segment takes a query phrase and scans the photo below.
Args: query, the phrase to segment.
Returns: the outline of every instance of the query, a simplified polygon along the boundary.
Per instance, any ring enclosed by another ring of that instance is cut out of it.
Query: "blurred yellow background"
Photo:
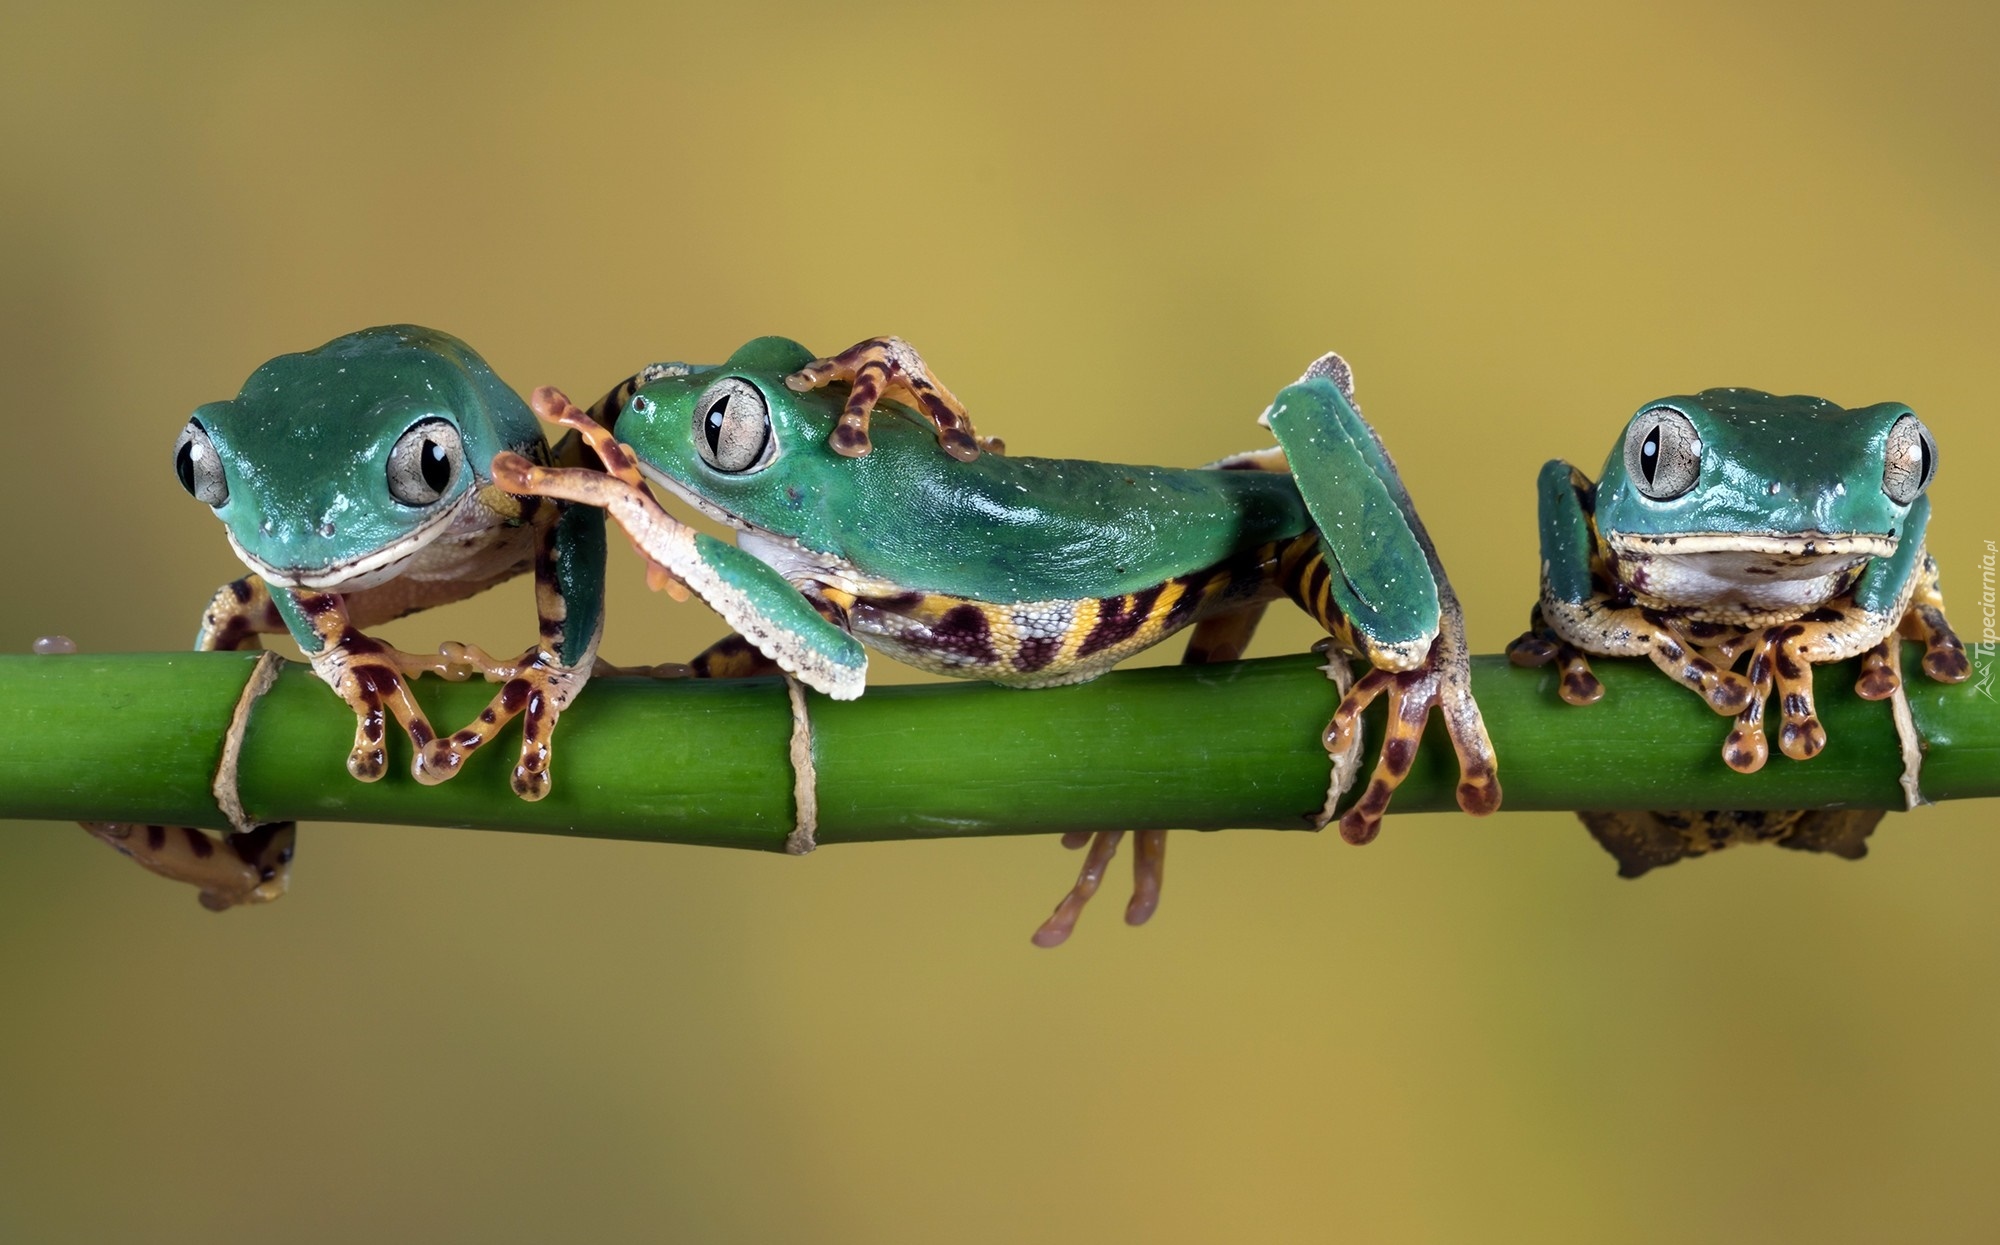
[[[1651,396],[1728,383],[1916,406],[1943,446],[1933,539],[1960,629],[1977,634],[1976,581],[2000,462],[1988,407],[2000,297],[2000,19],[1991,5],[1487,5],[850,7],[363,4],[41,5],[10,13],[0,53],[0,370],[10,390],[15,537],[1,548],[0,650],[63,631],[90,651],[182,648],[212,587],[238,572],[217,524],[175,486],[168,450],[193,405],[230,395],[260,361],[372,323],[416,320],[466,337],[514,384],[592,393],[653,358],[718,359],[747,337],[783,332],[829,352],[869,334],[901,333],[1014,451],[1191,464],[1264,442],[1254,415],[1317,352],[1343,350],[1453,572],[1482,652],[1517,633],[1536,586],[1533,473],[1551,455],[1596,469],[1626,415]],[[1890,822],[1864,864],[1748,849],[1628,884],[1571,820],[1552,815],[1394,817],[1374,847],[1269,832],[1175,838],[1161,916],[1133,932],[1104,898],[1059,953],[1027,944],[1076,864],[1047,839],[845,847],[804,859],[500,834],[310,825],[284,902],[217,917],[63,825],[0,830],[0,1241],[1441,1241],[1992,1240],[2000,1231],[2000,845],[1991,804],[1932,809]],[[619,548],[606,654],[632,662],[685,657],[721,631],[706,611],[647,594]],[[519,585],[388,631],[413,648],[449,637],[519,647],[530,605]],[[1275,610],[1260,652],[1299,648],[1312,631]]]

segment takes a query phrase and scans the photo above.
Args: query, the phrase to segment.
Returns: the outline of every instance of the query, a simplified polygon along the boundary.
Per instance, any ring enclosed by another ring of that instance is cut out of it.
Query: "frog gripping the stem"
[[[1334,759],[1332,790],[1315,823],[1330,821],[1359,764],[1361,710],[1386,698],[1388,729],[1372,778],[1341,820],[1343,838],[1366,843],[1411,765],[1428,713],[1439,708],[1461,763],[1460,804],[1469,813],[1493,812],[1501,797],[1492,750],[1472,695],[1461,611],[1399,475],[1352,401],[1351,374],[1338,356],[1327,355],[1275,398],[1263,417],[1281,445],[1194,470],[1005,456],[975,433],[961,406],[899,339],[874,339],[827,359],[781,337],[751,341],[721,366],[654,365],[585,414],[551,388],[534,394],[537,412],[580,433],[605,469],[551,468],[517,454],[500,454],[492,471],[503,489],[604,508],[634,542],[656,586],[683,586],[704,599],[737,632],[693,663],[734,674],[784,672],[838,700],[862,694],[868,646],[933,673],[1035,689],[1080,683],[1179,631],[1192,628],[1186,661],[1234,660],[1270,601],[1287,596],[1328,629],[1344,694],[1321,743]],[[1116,849],[1121,832],[1066,835],[1069,845],[1091,844],[1079,882],[1036,938],[1045,946],[1063,941]],[[1165,830],[1139,830],[1131,923],[1146,920],[1158,898]],[[667,514],[646,489],[653,483],[737,531],[734,546],[694,532]],[[1348,657],[1370,668],[1348,689]]]

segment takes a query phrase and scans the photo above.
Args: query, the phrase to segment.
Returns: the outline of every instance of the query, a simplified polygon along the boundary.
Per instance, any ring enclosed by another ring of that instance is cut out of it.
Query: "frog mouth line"
[[[1621,555],[1682,555],[1727,553],[1777,556],[1806,560],[1887,557],[1894,553],[1898,544],[1896,536],[1861,533],[1808,533],[1772,534],[1718,532],[1657,535],[1626,533],[1606,537],[1606,543]]]
[[[448,530],[475,497],[475,491],[468,489],[457,502],[432,514],[405,536],[355,559],[304,568],[279,568],[244,548],[233,531],[225,531],[235,554],[272,587],[322,592],[362,590],[393,578],[405,563],[439,535]]]

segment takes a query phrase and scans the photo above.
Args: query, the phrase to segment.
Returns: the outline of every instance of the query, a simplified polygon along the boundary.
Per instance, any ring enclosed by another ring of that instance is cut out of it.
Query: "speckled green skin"
[[[1891,401],[1849,410],[1812,396],[1779,396],[1752,389],[1721,388],[1649,401],[1640,413],[1667,405],[1685,413],[1701,437],[1699,483],[1680,496],[1664,501],[1646,497],[1629,479],[1622,432],[1599,475],[1589,515],[1576,503],[1569,464],[1552,460],[1542,471],[1540,521],[1548,592],[1557,600],[1578,604],[1591,597],[1592,520],[1597,536],[1614,540],[1621,536],[1882,537],[1897,543],[1894,556],[1870,559],[1855,587],[1856,602],[1871,610],[1888,610],[1899,598],[1920,563],[1930,506],[1927,492],[1905,505],[1892,500],[1882,488],[1885,443],[1891,429],[1911,408]]]
[[[214,510],[246,564],[277,586],[339,577],[343,568],[406,546],[413,557],[430,541],[420,529],[439,512],[463,507],[456,534],[519,524],[519,507],[487,507],[486,495],[496,498],[488,465],[502,448],[546,457],[540,426],[526,405],[469,346],[448,334],[412,325],[391,325],[350,333],[311,351],[278,356],[254,371],[235,398],[202,405],[192,415],[214,444],[228,486],[228,499]],[[602,513],[575,507],[560,520],[557,536],[557,582],[568,607],[560,650],[566,661],[579,657],[598,628],[602,591]],[[464,463],[439,501],[422,508],[402,504],[387,492],[389,450],[406,430],[423,418],[443,418],[456,426],[464,444]],[[285,592],[273,599],[293,635],[309,654],[321,650],[324,641]],[[434,558],[425,577],[449,579],[451,569]],[[394,577],[394,569],[356,578],[374,583]],[[341,583],[310,584],[342,591]]]
[[[1149,467],[987,454],[967,464],[939,454],[928,428],[901,408],[885,403],[870,454],[841,457],[825,447],[842,405],[828,390],[794,393],[783,381],[815,356],[783,337],[751,341],[721,367],[696,367],[642,386],[617,419],[615,434],[636,453],[643,471],[735,525],[772,533],[839,560],[862,574],[905,589],[1004,604],[1132,593],[1223,562],[1235,553],[1321,527],[1339,542],[1341,603],[1389,644],[1435,634],[1439,604],[1424,553],[1400,516],[1400,486],[1362,422],[1331,379],[1313,379],[1287,388],[1273,405],[1274,429],[1291,438],[1292,469],[1318,490],[1310,513],[1297,479],[1283,473]],[[755,383],[769,407],[778,454],[761,470],[729,474],[709,466],[696,449],[698,397],[725,375]],[[1357,597],[1360,586],[1392,589]]]

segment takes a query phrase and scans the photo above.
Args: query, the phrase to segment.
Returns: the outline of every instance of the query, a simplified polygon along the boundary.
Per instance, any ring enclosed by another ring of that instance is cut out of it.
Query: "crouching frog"
[[[250,574],[219,589],[202,617],[196,650],[257,648],[259,634],[290,633],[319,676],[355,713],[358,725],[346,766],[357,780],[376,781],[387,771],[387,719],[392,716],[413,744],[412,774],[425,784],[443,781],[516,715],[525,721],[512,787],[524,799],[539,799],[549,788],[550,741],[557,718],[588,678],[601,629],[603,521],[601,511],[512,495],[494,486],[487,464],[502,450],[553,462],[532,411],[467,344],[436,330],[397,324],[350,333],[314,350],[277,357],[255,370],[235,398],[198,407],[173,446],[174,470],[186,491],[213,510]],[[403,653],[367,635],[366,628],[424,608],[461,599],[533,569],[539,636],[518,659],[496,659],[469,645],[447,643],[431,656]],[[155,870],[199,885],[212,907],[276,897],[284,881],[268,856],[290,857],[290,834],[224,841],[234,852],[216,853],[189,828],[112,827],[92,831]],[[503,685],[475,721],[456,733],[435,731],[409,691],[408,680],[425,671],[460,680],[476,673]],[[274,876],[219,885],[216,872],[233,855]]]
[[[1631,419],[1596,483],[1560,459],[1543,467],[1539,487],[1542,588],[1529,630],[1509,647],[1516,665],[1561,664],[1559,695],[1573,706],[1593,703],[1604,694],[1586,655],[1644,656],[1734,722],[1722,745],[1723,760],[1739,773],[1755,772],[1769,757],[1763,714],[1774,690],[1780,703],[1779,750],[1805,761],[1822,750],[1827,736],[1814,711],[1812,665],[1862,656],[1858,694],[1884,700],[1900,690],[1899,642],[1907,636],[1926,645],[1922,668],[1931,679],[1957,683],[1971,673],[1966,653],[1944,618],[1937,569],[1924,544],[1937,451],[1930,432],[1907,406],[1891,402],[1848,410],[1818,398],[1725,387],[1648,403]],[[1879,814],[1848,810],[1825,813],[1583,815],[1627,875],[1737,841],[1765,840],[1855,857]]]
[[[825,359],[782,337],[749,342],[721,366],[655,365],[585,414],[552,389],[535,393],[537,411],[582,433],[609,473],[548,468],[505,454],[493,466],[502,488],[607,507],[663,582],[686,584],[740,632],[695,660],[701,673],[785,672],[837,699],[863,692],[867,645],[930,672],[1034,689],[1083,682],[1175,632],[1192,628],[1186,661],[1227,661],[1239,656],[1269,602],[1287,596],[1326,627],[1338,652],[1370,667],[1344,694],[1321,742],[1336,761],[1333,793],[1314,819],[1324,825],[1357,768],[1361,710],[1386,695],[1388,731],[1368,787],[1340,821],[1349,842],[1368,842],[1410,765],[1431,709],[1440,709],[1461,763],[1460,805],[1469,813],[1491,813],[1501,800],[1493,752],[1472,694],[1460,608],[1393,464],[1353,404],[1350,372],[1337,355],[1324,356],[1275,398],[1263,417],[1282,446],[1193,470],[1004,456],[972,433],[970,419],[904,342],[877,338]],[[1091,848],[1077,886],[1036,936],[1043,946],[1064,941],[1121,837],[1109,832],[1066,839]],[[1142,923],[1158,901],[1165,831],[1139,832],[1129,923]],[[696,533],[668,516],[644,489],[650,480],[736,530],[736,546]],[[856,440],[870,413],[893,415]]]

